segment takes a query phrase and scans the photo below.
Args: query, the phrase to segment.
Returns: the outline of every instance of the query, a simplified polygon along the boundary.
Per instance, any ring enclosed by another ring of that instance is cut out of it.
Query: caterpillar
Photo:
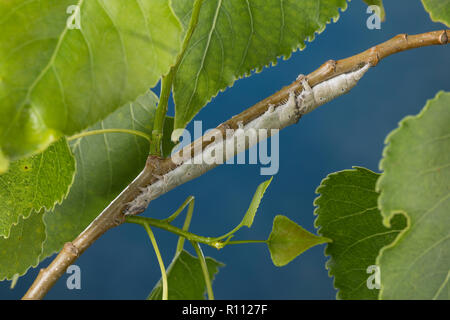
[[[300,112],[303,114],[309,113],[316,108],[350,91],[364,75],[370,67],[370,64],[366,64],[362,67],[353,72],[345,73],[318,84],[312,88],[309,85],[305,78],[301,75],[297,79],[301,81],[304,89],[297,98],[301,108]]]
[[[301,116],[330,101],[350,91],[370,68],[370,64],[367,64],[357,70],[337,76],[322,82],[311,88],[304,76],[300,75],[298,79],[302,83],[303,89],[301,93],[297,95],[291,91],[287,101],[276,107],[271,105],[264,114],[244,125],[240,124],[239,129],[225,139],[208,145],[204,150],[187,161],[183,162],[173,170],[163,176],[156,182],[141,189],[141,194],[128,204],[124,214],[131,215],[143,212],[151,201],[166,193],[172,189],[201,175],[220,164],[214,161],[213,154],[223,154],[223,163],[228,159],[258,143],[258,139],[250,139],[250,143],[236,143],[242,135],[251,135],[253,130],[267,129],[267,137],[284,128],[297,122]]]

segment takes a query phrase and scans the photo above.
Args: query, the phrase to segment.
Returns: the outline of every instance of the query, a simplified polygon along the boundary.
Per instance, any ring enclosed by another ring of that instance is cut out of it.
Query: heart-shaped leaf
[[[313,202],[317,207],[315,211],[317,217],[315,224],[320,235],[330,238],[333,242],[328,244],[324,253],[330,257],[326,265],[330,276],[334,276],[334,287],[338,289],[337,298],[342,299],[374,300],[378,299],[379,291],[378,275],[372,273],[381,271],[376,266],[376,258],[383,247],[393,242],[400,232],[406,225],[406,220],[403,216],[398,215],[390,228],[385,227],[382,222],[382,217],[377,206],[379,194],[375,190],[376,182],[380,175],[364,168],[356,167],[351,170],[346,170],[330,174],[322,181],[316,192],[321,195]],[[369,280],[370,286],[366,285]]]
[[[267,241],[267,243],[271,256],[273,262],[275,266],[285,266],[299,255],[315,245],[326,243],[332,241],[324,237],[317,236],[309,232],[285,216],[277,215],[274,219],[272,231]]]

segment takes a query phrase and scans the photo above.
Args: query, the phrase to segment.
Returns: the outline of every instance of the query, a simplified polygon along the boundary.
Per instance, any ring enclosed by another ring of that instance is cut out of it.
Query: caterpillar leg
[[[297,105],[299,110],[301,114],[304,114],[310,111],[311,106],[315,104],[315,100],[313,90],[309,84],[306,77],[303,75],[298,75],[300,76],[296,79],[301,82],[303,89],[299,96],[298,94],[297,101]]]
[[[304,90],[307,94],[312,92],[312,88],[311,87],[306,79],[306,77],[303,77],[301,80],[302,88],[303,86],[303,92]]]
[[[301,82],[305,77],[305,75],[303,74],[299,74],[297,78],[296,77],[296,81],[297,81]]]

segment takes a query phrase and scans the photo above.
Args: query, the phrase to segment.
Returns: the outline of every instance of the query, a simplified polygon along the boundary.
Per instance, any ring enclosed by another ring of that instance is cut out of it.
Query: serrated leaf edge
[[[409,232],[411,224],[410,217],[406,211],[402,209],[393,209],[388,213],[382,211],[382,205],[384,192],[383,187],[384,174],[382,174],[376,184],[376,191],[380,193],[378,200],[378,207],[383,218],[383,224],[387,227],[391,227],[391,222],[394,216],[401,214],[406,218],[406,225],[404,229],[400,231],[396,238],[388,245],[380,249],[379,253],[376,259],[376,265],[380,265],[380,261],[385,251],[395,247],[400,240]],[[420,120],[429,109],[433,102],[437,101],[446,92],[442,90],[437,93],[435,97],[427,100],[424,108],[416,115],[407,116],[400,121],[398,127],[389,133],[385,140],[385,146],[382,153],[382,158],[379,166],[381,171],[383,169],[383,165],[388,155],[388,150],[392,144],[393,140],[400,130],[404,128],[409,122],[413,121]],[[382,280],[378,298],[382,299],[384,288]]]
[[[441,23],[447,26],[448,27],[450,27],[450,22],[444,20],[436,17],[435,13],[427,6],[429,5],[425,3],[424,0],[421,0],[422,4],[424,7],[425,11],[429,14],[430,18],[433,22],[440,23]]]
[[[304,39],[300,40],[298,44],[291,47],[290,52],[286,54],[281,54],[277,56],[273,59],[267,63],[263,65],[246,71],[241,75],[237,76],[233,75],[233,79],[231,79],[231,84],[223,88],[218,90],[218,92],[210,97],[200,109],[200,110],[191,117],[189,121],[188,119],[183,127],[176,127],[176,115],[175,113],[174,127],[174,131],[178,129],[184,129],[198,114],[201,110],[205,107],[220,94],[233,87],[235,83],[239,80],[249,77],[253,74],[261,73],[264,69],[276,66],[278,62],[278,59],[288,60],[293,54],[299,50],[301,51],[305,50],[307,46],[306,42],[311,43],[316,39],[316,35],[320,35],[326,28],[331,22],[336,23],[338,22],[341,15],[343,13],[348,9],[348,5],[351,0],[346,0],[345,6],[337,8],[337,15],[333,16],[326,20],[322,26],[310,36]],[[173,99],[176,106],[176,98],[173,94]],[[173,136],[172,140],[173,139],[178,140],[179,137]],[[303,45],[300,43],[303,42]],[[175,77],[176,80],[176,74]]]
[[[71,148],[66,138],[63,137],[59,139],[64,139],[66,146],[71,154],[71,158],[73,161],[73,165],[74,169],[72,175],[71,182],[67,186],[67,190],[58,198],[54,201],[53,205],[49,207],[45,206],[45,205],[39,208],[30,208],[27,214],[18,215],[16,221],[13,222],[8,229],[6,236],[1,234],[0,235],[0,239],[4,239],[6,240],[10,237],[11,227],[19,225],[19,220],[21,217],[24,221],[29,218],[33,212],[37,212],[44,209],[47,213],[53,211],[56,205],[62,204],[67,197],[74,182],[77,170],[77,164]],[[57,139],[54,143],[58,143]],[[48,149],[48,148],[41,152],[41,153]]]
[[[0,278],[0,282],[7,280],[9,281],[13,279],[14,275],[17,274],[21,277],[27,273],[29,269],[37,267],[40,263],[40,257],[42,254],[44,246],[44,244],[47,238],[47,227],[44,221],[43,220],[44,215],[43,213],[41,218],[44,228],[44,234],[45,236],[40,245],[40,253],[36,258],[35,262],[32,262],[24,271],[20,273],[16,273],[10,276],[7,273],[6,276],[2,278]],[[24,218],[18,216],[24,220],[28,219],[32,215],[30,214],[28,218]],[[37,214],[40,213],[32,209],[33,213]],[[14,225],[16,225],[20,222],[18,222]],[[3,240],[7,240],[7,237],[6,239]]]
[[[338,175],[344,172],[353,172],[357,171],[364,172],[368,172],[376,174],[380,176],[380,174],[366,168],[357,166],[352,166],[352,169],[346,169],[328,174],[321,182],[317,188],[316,187],[315,193],[319,195],[314,199],[313,204],[315,208],[313,213],[316,218],[313,225],[317,228],[317,232],[320,236],[322,227],[318,222],[319,218],[320,202],[322,197],[321,190],[326,187],[326,183],[330,181],[333,177]],[[332,278],[333,286],[337,291],[336,295],[336,299],[341,299],[340,295],[340,291],[336,284],[336,278],[334,273],[331,267],[332,256],[327,252],[328,244],[324,247],[324,256],[329,259],[325,262],[325,267],[328,272],[327,273],[330,278]]]

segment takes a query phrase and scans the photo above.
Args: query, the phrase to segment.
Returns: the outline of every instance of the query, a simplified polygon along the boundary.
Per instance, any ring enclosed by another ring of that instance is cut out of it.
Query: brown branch
[[[127,204],[137,197],[141,192],[141,188],[154,183],[163,175],[175,169],[177,165],[169,158],[163,159],[153,156],[149,156],[145,167],[138,177],[114,200],[110,204],[73,242],[66,243],[63,249],[48,267],[41,270],[38,276],[23,298],[24,299],[42,299],[70,265],[91,245],[104,233],[108,230],[123,223],[125,218],[123,212],[127,209]],[[332,60],[328,61],[316,70],[307,76],[308,83],[313,86],[336,76],[353,71],[366,64],[375,66],[383,59],[393,54],[407,50],[426,46],[447,44],[450,36],[450,30],[442,30],[409,36],[403,33],[383,43],[351,57],[336,61]],[[298,95],[303,89],[299,80],[293,83],[218,126],[224,137],[226,129],[237,129],[240,123],[246,124],[264,114],[270,106],[276,107],[282,104],[288,99],[289,93],[295,91]],[[185,153],[193,155],[195,150],[202,150],[209,144],[213,142],[210,135],[206,135],[179,151],[178,155],[179,159]],[[199,149],[194,148],[200,145]]]

